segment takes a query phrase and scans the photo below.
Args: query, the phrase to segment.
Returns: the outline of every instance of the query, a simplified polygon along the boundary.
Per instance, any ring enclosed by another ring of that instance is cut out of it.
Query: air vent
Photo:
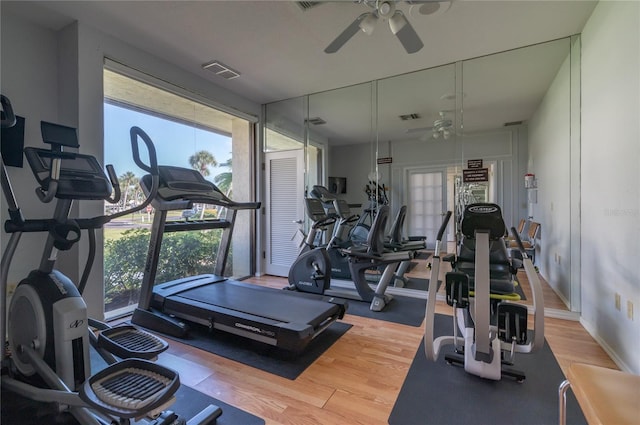
[[[312,118],[307,119],[304,121],[310,123],[308,124],[319,125],[326,124],[326,121],[319,117],[314,117]]]
[[[416,113],[411,113],[413,114],[400,115],[399,118],[403,121],[413,120],[420,119],[421,117],[420,115]]]
[[[506,127],[511,126],[515,126],[523,124],[523,121],[512,121],[514,122],[510,122],[504,123],[505,128]]]
[[[322,2],[316,1],[298,1],[297,4],[303,11],[305,11],[320,4]]]
[[[202,65],[203,69],[210,71],[223,78],[228,79],[233,79],[239,77],[240,73],[236,71],[219,61],[212,61]]]

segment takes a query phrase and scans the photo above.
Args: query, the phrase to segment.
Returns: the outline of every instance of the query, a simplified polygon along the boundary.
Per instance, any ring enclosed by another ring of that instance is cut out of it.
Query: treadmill
[[[150,244],[144,271],[139,304],[132,317],[132,323],[179,338],[188,337],[190,324],[198,324],[258,341],[296,353],[302,352],[310,342],[336,320],[343,318],[347,307],[346,301],[340,299],[286,291],[239,282],[224,277],[224,271],[230,247],[235,218],[238,210],[260,209],[260,202],[239,203],[233,201],[195,170],[170,166],[159,166],[160,181],[157,195],[151,203],[156,210],[151,230]],[[167,232],[201,230],[223,229],[214,273],[194,276],[156,284],[155,280],[163,235]],[[214,205],[226,209],[224,218],[200,220],[167,221],[167,211],[192,209],[195,203]],[[145,193],[151,186],[151,176],[144,176],[140,182]]]

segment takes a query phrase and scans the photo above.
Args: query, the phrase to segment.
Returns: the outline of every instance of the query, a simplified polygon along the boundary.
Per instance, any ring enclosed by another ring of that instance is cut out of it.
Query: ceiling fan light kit
[[[411,54],[421,50],[424,45],[415,30],[409,22],[402,11],[395,9],[400,0],[360,0],[359,3],[363,4],[373,9],[373,11],[361,14],[335,39],[324,49],[325,53],[335,53],[354,36],[361,30],[370,36],[373,33],[375,25],[380,17],[388,21],[391,32],[397,37],[407,53]],[[412,6],[423,6],[433,3],[438,4],[438,9],[440,9],[439,0],[406,0],[404,1]],[[431,6],[430,8],[425,9],[426,14],[435,7]]]
[[[396,11],[392,17],[389,20],[390,29],[394,35],[397,35],[400,30],[408,23],[404,15],[401,11]]]
[[[372,12],[370,12],[361,20],[359,26],[362,31],[368,35],[371,35],[373,32],[378,19],[376,15]]]

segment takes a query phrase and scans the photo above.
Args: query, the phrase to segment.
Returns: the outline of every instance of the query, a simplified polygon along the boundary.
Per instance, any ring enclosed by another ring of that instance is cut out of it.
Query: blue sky
[[[213,154],[219,164],[227,162],[231,157],[232,147],[231,138],[215,133],[195,128],[110,104],[104,103],[105,145],[105,164],[113,164],[118,177],[130,170],[139,177],[145,173],[135,165],[132,155],[129,131],[132,126],[138,126],[148,134],[155,146],[158,158],[158,165],[171,165],[190,168],[188,160],[191,155],[200,150],[206,150]],[[230,171],[228,167],[210,167],[210,176],[204,176],[211,181],[216,174]]]

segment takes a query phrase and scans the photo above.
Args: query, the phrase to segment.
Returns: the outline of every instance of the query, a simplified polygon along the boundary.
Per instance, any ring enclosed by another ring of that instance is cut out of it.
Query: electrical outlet
[[[620,311],[621,309],[621,297],[619,293],[615,293],[615,308]]]
[[[627,318],[633,321],[633,305],[632,301],[628,300],[627,303]]]

